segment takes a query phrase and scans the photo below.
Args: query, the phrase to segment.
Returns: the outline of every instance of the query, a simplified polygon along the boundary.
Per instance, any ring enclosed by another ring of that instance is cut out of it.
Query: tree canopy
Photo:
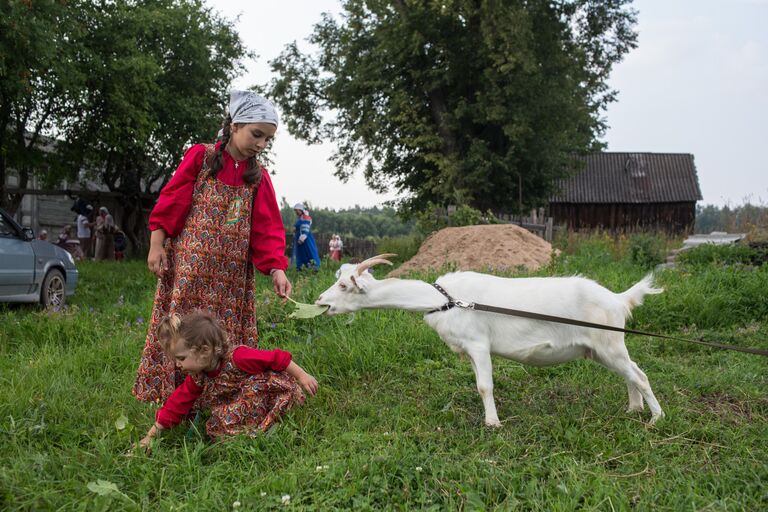
[[[70,182],[93,181],[120,195],[124,214],[124,229],[135,245],[146,232],[142,209],[158,187],[166,182],[189,143],[213,140],[222,120],[227,90],[247,53],[232,23],[220,17],[200,0],[84,0],[28,2],[13,0],[3,3],[0,42],[0,99],[0,122],[5,129],[0,132],[0,170],[5,171],[7,162],[22,177],[34,172],[51,179],[67,178]],[[41,152],[41,137],[47,134],[55,147],[50,167],[43,167],[29,157]]]
[[[335,210],[328,208],[311,208],[310,212],[313,220],[312,231],[316,234],[338,234],[344,237],[367,238],[379,239],[411,235],[415,233],[415,224],[413,220],[403,221],[398,215],[395,209],[390,207],[357,207]],[[283,198],[281,205],[281,213],[284,225],[288,233],[293,233],[296,216],[292,206]]]
[[[50,137],[57,134],[57,127],[78,114],[77,100],[83,91],[85,76],[77,64],[77,55],[83,50],[81,42],[86,30],[78,18],[86,2],[74,0],[68,2],[48,1],[36,2],[12,0],[0,3],[0,206],[14,212],[23,198],[18,194],[7,194],[5,186],[7,173],[11,168],[17,173],[19,188],[26,188],[34,171],[50,170],[49,160]]]
[[[94,180],[121,194],[128,219],[128,234],[144,232],[145,220],[141,215],[141,198],[167,181],[186,147],[193,142],[212,141],[222,121],[227,88],[239,67],[237,63],[246,53],[231,23],[220,18],[199,0],[120,0],[109,3],[108,10],[94,9],[81,17],[88,28],[81,64],[87,76],[81,104],[82,114],[66,128],[67,155],[74,167],[86,169]]]
[[[418,210],[431,201],[438,204],[467,204],[481,210],[510,211],[543,204],[552,191],[555,180],[570,171],[572,155],[596,149],[606,121],[600,115],[616,95],[605,83],[614,64],[636,44],[635,13],[628,5],[631,0],[450,0],[431,2],[400,0],[346,0],[340,21],[326,14],[308,39],[319,48],[318,54],[303,54],[293,42],[271,64],[278,77],[270,84],[270,95],[282,108],[290,133],[308,142],[330,141],[338,146],[334,155],[335,175],[344,180],[361,167],[368,186],[379,191],[392,187],[407,196],[405,209]]]

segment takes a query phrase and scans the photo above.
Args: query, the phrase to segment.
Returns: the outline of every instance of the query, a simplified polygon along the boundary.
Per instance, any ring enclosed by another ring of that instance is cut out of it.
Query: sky
[[[618,101],[610,105],[604,114],[609,128],[602,138],[608,151],[631,152],[691,153],[695,160],[704,204],[737,206],[746,203],[768,205],[768,165],[762,151],[768,142],[768,0],[635,0],[633,6],[638,12],[638,46],[614,67],[608,84],[618,91]],[[306,40],[324,11],[337,14],[341,11],[339,0],[288,0],[256,3],[242,0],[207,0],[207,4],[227,19],[237,19],[235,25],[245,45],[259,57],[244,62],[246,71],[233,82],[233,88],[244,88],[268,82],[272,77],[268,62],[279,55],[286,44],[296,41],[304,52],[313,50]],[[309,145],[292,137],[285,128],[280,127],[274,143],[274,184],[278,197],[284,197],[291,203],[307,201],[315,207],[346,208],[356,205],[373,206],[398,197],[395,193],[379,194],[367,189],[360,173],[344,184],[333,175],[334,166],[329,160],[333,150],[332,144]]]

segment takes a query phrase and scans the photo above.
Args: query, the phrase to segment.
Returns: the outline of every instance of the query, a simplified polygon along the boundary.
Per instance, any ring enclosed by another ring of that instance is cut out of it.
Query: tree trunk
[[[142,199],[129,197],[122,201],[123,209],[123,224],[121,228],[125,233],[130,244],[129,251],[130,255],[137,256],[143,254],[148,245],[147,225],[147,221],[144,217]]]

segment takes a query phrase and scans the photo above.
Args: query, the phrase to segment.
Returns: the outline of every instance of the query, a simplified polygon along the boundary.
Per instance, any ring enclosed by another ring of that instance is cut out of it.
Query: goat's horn
[[[386,257],[396,256],[396,254],[388,253],[379,255],[369,258],[357,265],[356,270],[359,277],[363,272],[372,267],[378,264],[382,264],[393,265],[392,262],[388,261]]]
[[[360,263],[364,263],[369,260],[380,259],[385,259],[389,257],[397,256],[397,254],[391,253],[386,253],[374,256],[373,256],[362,262]]]

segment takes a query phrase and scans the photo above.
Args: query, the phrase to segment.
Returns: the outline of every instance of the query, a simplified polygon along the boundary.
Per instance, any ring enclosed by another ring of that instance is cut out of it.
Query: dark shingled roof
[[[702,199],[692,154],[632,153],[603,152],[589,155],[579,159],[586,162],[586,167],[575,175],[558,183],[561,192],[550,199],[550,203],[655,203],[694,202]]]

